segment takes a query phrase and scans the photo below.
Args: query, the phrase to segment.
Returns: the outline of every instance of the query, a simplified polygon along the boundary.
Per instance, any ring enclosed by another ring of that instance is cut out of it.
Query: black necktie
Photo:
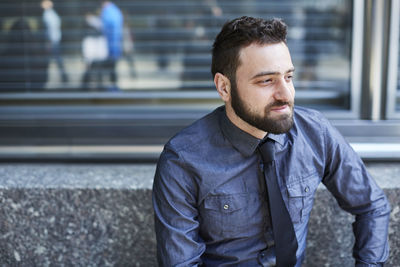
[[[275,249],[277,265],[279,267],[285,267],[294,266],[296,263],[296,253],[298,246],[296,237],[291,219],[282,197],[280,189],[277,180],[275,161],[275,156],[274,141],[268,138],[265,142],[259,145],[259,149],[264,165],[264,174],[266,182],[268,194],[270,211],[275,244]]]

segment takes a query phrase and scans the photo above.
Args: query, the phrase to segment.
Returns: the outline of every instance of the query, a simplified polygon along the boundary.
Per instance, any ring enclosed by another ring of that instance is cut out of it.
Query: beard
[[[237,87],[235,83],[231,83],[231,104],[233,109],[237,116],[250,125],[265,132],[276,134],[280,134],[288,132],[292,128],[293,124],[293,110],[294,104],[291,100],[291,102],[276,101],[267,105],[264,110],[265,116],[262,113],[260,114],[253,112],[250,107],[245,104],[238,94]],[[284,106],[282,105],[288,105],[290,109],[290,114],[283,114],[278,117],[274,118],[270,116],[270,109],[274,107]]]

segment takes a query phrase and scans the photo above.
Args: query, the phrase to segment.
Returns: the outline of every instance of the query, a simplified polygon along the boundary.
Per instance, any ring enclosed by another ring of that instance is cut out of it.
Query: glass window
[[[123,0],[115,1],[115,6],[102,6],[100,1],[56,0],[52,1],[4,1],[0,3],[1,22],[0,41],[1,55],[0,84],[1,92],[106,92],[121,91],[214,90],[210,69],[211,58],[210,51],[213,40],[224,22],[237,16],[246,15],[268,18],[282,17],[289,26],[288,42],[296,68],[296,85],[298,92],[298,101],[303,104],[315,104],[320,108],[334,108],[349,109],[352,37],[352,1],[337,0],[333,1],[298,0],[267,1],[189,0],[163,1],[141,1]]]
[[[293,1],[292,11],[286,15],[282,9],[282,17],[289,23],[289,46],[291,50],[294,63],[296,67],[296,94],[298,95],[297,102],[304,105],[310,105],[319,109],[350,109],[351,83],[350,84],[351,74],[352,26],[352,1],[306,1]]]
[[[397,80],[396,93],[395,98],[394,98],[396,102],[395,107],[395,112],[398,113],[400,112],[400,59],[399,61],[400,53],[400,48],[399,50],[400,44],[400,34],[399,32],[400,28],[400,24],[398,19],[397,28],[397,51],[397,59],[398,63],[397,70]],[[400,16],[400,12],[397,12],[397,16]]]
[[[362,27],[354,14],[363,14],[362,1],[342,0],[285,0],[275,1],[253,0],[240,1],[222,0],[151,0],[115,0],[113,5],[103,6],[99,0],[36,0],[1,0],[0,5],[0,146],[85,146],[162,144],[177,131],[222,103],[214,87],[210,71],[212,42],[226,21],[244,15],[267,18],[280,17],[289,25],[288,43],[295,66],[296,103],[323,110],[331,118],[358,118],[359,87],[353,81],[361,81],[354,66],[355,62],[361,65],[361,57],[353,56],[363,50],[354,42],[362,43]]]
[[[397,88],[395,100],[396,100],[396,104],[395,111],[396,113],[400,112],[400,63],[398,67],[397,78],[398,76],[397,81]],[[400,56],[400,52],[399,51],[398,57]]]
[[[400,118],[400,56],[400,17],[399,19],[400,11],[399,12],[400,4],[400,0],[393,0],[391,3],[390,26],[388,65],[387,95],[387,102],[386,117],[389,119]]]

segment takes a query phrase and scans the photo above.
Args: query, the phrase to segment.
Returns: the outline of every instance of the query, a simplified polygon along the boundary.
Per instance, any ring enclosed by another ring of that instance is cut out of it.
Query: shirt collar
[[[225,107],[220,107],[221,112],[220,113],[220,127],[223,134],[233,146],[237,150],[246,157],[250,156],[256,151],[257,147],[262,140],[259,139],[247,133],[239,128],[230,121],[226,114]],[[270,138],[282,146],[284,145],[286,138],[286,134],[277,134],[279,135],[269,133],[266,137]]]
[[[288,138],[286,133],[282,134],[274,134],[270,133],[266,136],[269,138],[273,140],[282,146],[286,143],[287,139]]]

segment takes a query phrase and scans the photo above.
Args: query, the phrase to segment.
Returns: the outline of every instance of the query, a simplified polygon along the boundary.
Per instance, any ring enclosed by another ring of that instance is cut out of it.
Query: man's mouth
[[[283,104],[285,105],[280,105],[271,107],[270,110],[270,111],[275,112],[280,112],[280,113],[289,111],[289,105],[287,104]]]

